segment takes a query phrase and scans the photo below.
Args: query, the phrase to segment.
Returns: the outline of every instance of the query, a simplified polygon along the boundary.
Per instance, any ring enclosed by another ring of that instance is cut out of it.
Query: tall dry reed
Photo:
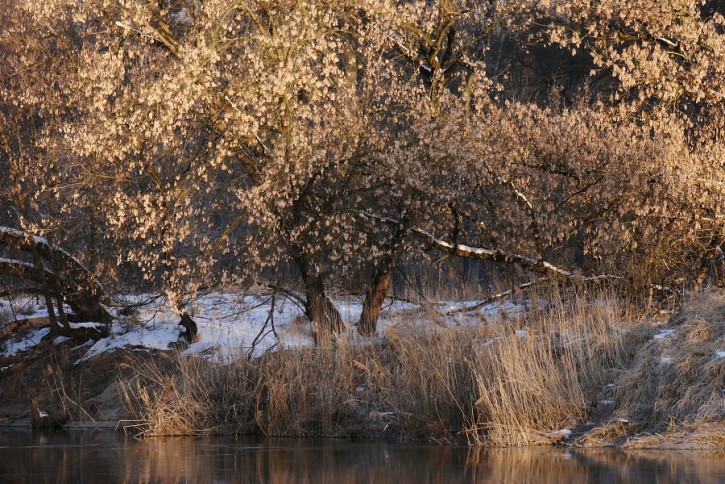
[[[573,426],[587,416],[587,402],[628,353],[625,340],[632,325],[621,302],[603,298],[588,301],[581,297],[574,297],[529,310],[519,317],[465,326],[430,325],[412,321],[389,329],[380,342],[364,344],[340,339],[335,347],[277,351],[252,360],[243,359],[222,367],[197,358],[176,356],[163,360],[139,359],[135,378],[120,383],[125,401],[138,420],[130,423],[147,435],[192,434],[227,431],[258,432],[267,435],[299,435],[374,436],[382,433],[443,441],[462,440],[481,445],[522,445],[550,442],[560,437],[552,431]]]

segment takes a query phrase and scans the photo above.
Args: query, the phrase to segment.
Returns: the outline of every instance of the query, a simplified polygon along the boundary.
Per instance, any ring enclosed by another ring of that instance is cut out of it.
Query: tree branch
[[[422,239],[435,248],[448,254],[467,258],[505,263],[516,263],[527,269],[537,273],[548,274],[569,278],[574,277],[574,272],[561,268],[543,260],[498,249],[491,249],[483,247],[473,247],[462,244],[454,244],[438,238],[428,231],[419,228],[411,227],[410,232]],[[400,226],[401,222],[393,218],[379,215],[364,211],[359,211],[363,216],[383,223]]]

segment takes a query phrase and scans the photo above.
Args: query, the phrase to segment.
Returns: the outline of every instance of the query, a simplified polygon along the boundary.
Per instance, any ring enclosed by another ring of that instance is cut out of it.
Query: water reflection
[[[358,443],[331,441],[272,440],[268,441],[227,438],[133,440],[113,432],[77,433],[35,433],[0,430],[0,482],[166,482],[335,483],[389,482],[402,483],[476,482],[513,483],[613,483],[626,482],[666,484],[671,483],[725,483],[725,454],[626,452],[607,450],[570,450],[550,447],[527,449],[485,449],[380,443]]]

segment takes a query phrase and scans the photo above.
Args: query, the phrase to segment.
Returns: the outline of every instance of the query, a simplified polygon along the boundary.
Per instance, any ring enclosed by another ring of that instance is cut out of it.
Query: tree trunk
[[[383,258],[378,266],[372,279],[370,287],[365,295],[362,312],[358,324],[358,332],[364,336],[372,336],[376,334],[377,327],[377,323],[383,303],[388,291],[392,280],[392,271],[396,264],[402,250],[402,245],[404,240],[408,233],[408,221],[404,220],[400,222],[400,226],[391,239],[389,251]]]
[[[183,312],[180,322],[177,324],[185,328],[185,331],[180,336],[189,344],[193,343],[196,339],[198,334],[198,328],[196,323],[190,316],[187,312]]]
[[[325,344],[331,341],[333,335],[342,333],[345,328],[341,315],[331,300],[325,295],[324,280],[308,256],[297,251],[294,260],[298,267],[305,287],[305,313],[312,325],[313,336],[317,344]]]
[[[306,295],[306,315],[312,324],[313,336],[317,344],[323,345],[329,343],[334,335],[342,333],[345,328],[344,323],[340,314],[334,304],[325,293],[323,281],[319,275],[315,275],[305,281]]]
[[[381,270],[376,273],[374,277],[370,288],[366,293],[360,318],[358,324],[358,332],[364,336],[375,336],[377,328],[377,322],[381,311],[382,305],[387,294],[392,278],[391,270]]]

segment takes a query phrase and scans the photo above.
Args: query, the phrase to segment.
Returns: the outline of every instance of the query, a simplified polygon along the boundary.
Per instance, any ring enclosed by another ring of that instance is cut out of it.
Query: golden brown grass
[[[136,377],[119,383],[126,403],[138,420],[126,423],[146,435],[197,434],[223,432],[256,432],[271,436],[303,436],[316,435],[358,437],[390,435],[443,442],[464,441],[478,445],[518,446],[551,443],[562,439],[556,430],[588,425],[591,430],[576,442],[580,445],[624,445],[632,447],[694,446],[704,448],[724,447],[725,395],[725,293],[709,293],[693,300],[665,326],[634,322],[625,305],[612,298],[574,296],[527,311],[524,315],[468,326],[423,325],[410,321],[388,329],[383,339],[373,344],[355,343],[343,338],[333,347],[278,351],[253,360],[243,359],[222,367],[200,359],[175,356],[136,361]],[[595,408],[605,391],[612,404]],[[593,430],[587,422],[598,419]]]
[[[683,310],[664,327],[658,328],[656,336],[648,341],[637,355],[632,367],[619,378],[613,389],[616,416],[632,421],[634,429],[629,434],[640,434],[624,444],[635,447],[678,446],[687,441],[698,447],[721,448],[725,446],[725,348],[725,291],[701,293],[683,306]]]
[[[480,445],[527,445],[553,442],[561,437],[551,432],[575,425],[587,417],[589,400],[632,351],[628,341],[637,330],[621,304],[605,297],[589,302],[578,296],[498,322],[449,328],[443,325],[425,326],[411,322],[389,329],[382,341],[367,345],[340,339],[334,347],[278,351],[253,360],[243,359],[223,367],[195,358],[178,357],[137,360],[135,378],[120,382],[125,402],[138,420],[126,423],[147,435],[170,435],[252,431],[272,436],[295,435],[373,436],[387,434],[444,441],[463,440]]]
[[[133,378],[119,379],[118,386],[122,400],[136,420],[121,421],[119,425],[125,429],[136,429],[143,435],[199,435],[225,432],[236,417],[237,398],[246,394],[245,387],[248,383],[245,378],[244,367],[237,365],[232,366],[213,365],[201,359],[170,356],[162,352],[160,358],[146,357],[135,360],[133,366],[135,371]]]

